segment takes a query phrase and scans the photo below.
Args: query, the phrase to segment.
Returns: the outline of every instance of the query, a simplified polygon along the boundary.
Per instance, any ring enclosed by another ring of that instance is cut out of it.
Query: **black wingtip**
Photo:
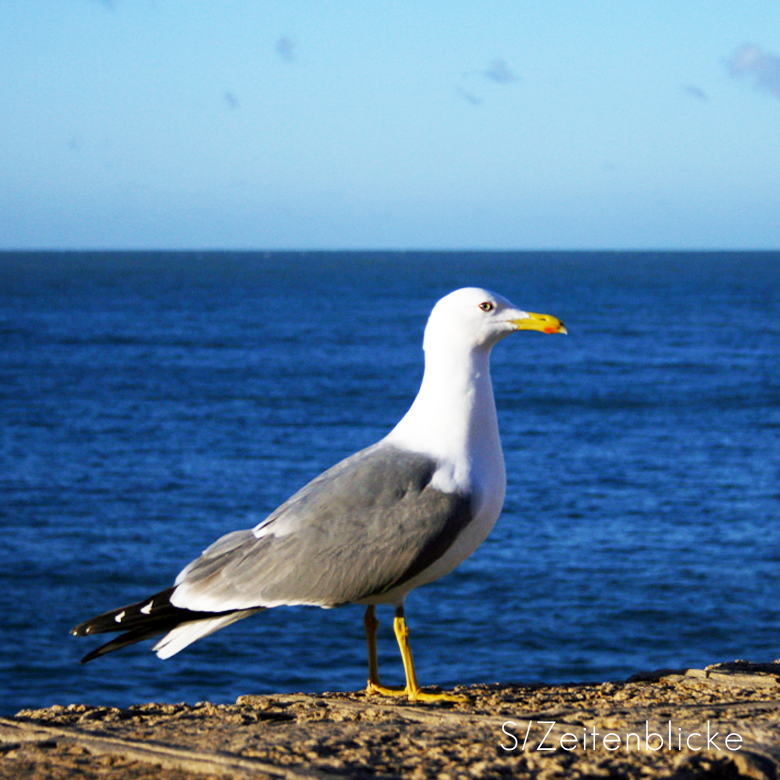
[[[79,664],[83,665],[96,658],[103,654],[101,651],[102,647],[89,653],[79,660]]]
[[[69,634],[75,636],[86,636],[95,632],[91,630],[99,619],[104,616],[99,616],[98,618],[94,618],[88,621],[83,622],[70,629]]]
[[[233,610],[222,612],[200,612],[174,606],[169,601],[174,588],[169,588],[137,603],[113,610],[76,625],[69,633],[75,636],[83,636],[117,632],[121,632],[119,636],[94,650],[83,657],[79,663],[83,664],[103,655],[123,648],[129,645],[167,633],[182,623],[230,614]]]

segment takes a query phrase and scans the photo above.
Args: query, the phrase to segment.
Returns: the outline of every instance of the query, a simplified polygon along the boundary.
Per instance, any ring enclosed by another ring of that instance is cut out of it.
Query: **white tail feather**
[[[173,629],[154,645],[152,649],[161,659],[166,659],[176,654],[197,640],[250,615],[259,610],[251,609],[242,610],[218,617],[186,622]]]

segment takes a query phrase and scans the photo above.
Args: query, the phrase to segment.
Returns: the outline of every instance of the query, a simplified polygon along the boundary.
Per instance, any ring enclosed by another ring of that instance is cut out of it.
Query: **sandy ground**
[[[694,778],[780,778],[780,663],[760,664],[737,662],[695,670],[659,671],[618,683],[547,685],[480,685],[458,690],[468,701],[416,704],[357,693],[289,694],[240,697],[235,705],[140,704],[124,710],[74,705],[18,713],[14,718],[0,719],[0,778],[106,780],[204,778],[399,778],[453,780],[464,778]]]

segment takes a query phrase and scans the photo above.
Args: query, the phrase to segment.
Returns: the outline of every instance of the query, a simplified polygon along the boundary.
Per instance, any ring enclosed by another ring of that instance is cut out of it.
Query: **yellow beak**
[[[517,330],[534,330],[543,332],[549,334],[567,334],[568,332],[566,328],[562,322],[553,316],[528,312],[528,317],[511,321]]]

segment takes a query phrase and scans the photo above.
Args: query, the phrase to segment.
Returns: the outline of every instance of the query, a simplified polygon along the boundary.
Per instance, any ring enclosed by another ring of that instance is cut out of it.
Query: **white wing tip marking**
[[[123,611],[117,614],[114,619],[118,623],[120,623],[125,616],[126,613],[123,609]]]

